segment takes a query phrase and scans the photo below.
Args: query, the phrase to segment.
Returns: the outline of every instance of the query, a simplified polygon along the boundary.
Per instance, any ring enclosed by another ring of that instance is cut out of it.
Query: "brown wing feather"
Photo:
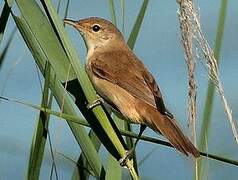
[[[164,104],[161,92],[155,80],[151,74],[147,71],[148,72],[143,72],[142,74],[144,79],[152,93],[154,97],[157,109],[161,112],[159,113],[169,116],[171,118],[173,118],[173,116],[166,108]]]
[[[97,55],[97,59],[91,61],[91,67],[94,74],[98,76],[111,82],[116,84],[127,91],[135,97],[140,99],[144,101],[154,107],[157,107],[162,114],[166,110],[164,105],[160,91],[153,77],[144,66],[136,57],[132,52],[126,53],[122,51],[112,51],[105,53],[101,53]]]

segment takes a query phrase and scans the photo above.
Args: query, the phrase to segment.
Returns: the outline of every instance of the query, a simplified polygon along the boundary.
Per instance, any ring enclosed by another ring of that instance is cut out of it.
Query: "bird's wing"
[[[96,59],[91,60],[91,66],[93,73],[99,77],[107,80],[119,86],[124,89],[132,95],[137,98],[138,98],[155,107],[163,114],[167,112],[163,102],[162,96],[158,86],[152,75],[148,71],[132,52],[128,53],[121,51],[114,51],[110,52],[97,54]]]

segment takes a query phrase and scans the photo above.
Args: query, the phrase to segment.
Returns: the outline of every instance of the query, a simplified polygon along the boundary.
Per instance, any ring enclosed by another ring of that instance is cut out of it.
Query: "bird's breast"
[[[100,96],[111,106],[113,110],[116,110],[126,118],[128,118],[134,123],[139,123],[141,118],[141,117],[136,107],[136,100],[132,95],[122,88],[117,85],[112,83],[93,74],[90,64],[87,64],[86,69],[88,75],[95,89]]]

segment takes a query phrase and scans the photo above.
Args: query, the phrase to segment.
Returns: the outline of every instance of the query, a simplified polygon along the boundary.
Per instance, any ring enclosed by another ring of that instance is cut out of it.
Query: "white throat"
[[[87,55],[87,59],[91,58],[91,56],[92,56],[94,52],[97,47],[95,46],[93,47],[88,48],[90,47],[88,47]]]
[[[109,40],[104,41],[106,40],[102,41],[104,42],[100,42],[100,41],[96,43],[92,43],[89,41],[85,44],[87,44],[87,59],[91,58],[92,54],[93,55],[97,48],[103,47],[107,46],[107,45],[109,41]]]

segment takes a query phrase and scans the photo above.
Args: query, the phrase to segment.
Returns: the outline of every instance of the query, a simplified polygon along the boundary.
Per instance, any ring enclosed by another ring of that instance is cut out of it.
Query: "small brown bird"
[[[86,71],[97,92],[111,107],[133,123],[138,123],[144,126],[147,126],[166,137],[175,148],[186,155],[190,152],[194,157],[199,157],[199,152],[190,141],[183,133],[172,114],[165,107],[160,90],[155,80],[152,75],[127,45],[120,31],[110,22],[101,18],[93,17],[76,21],[65,19],[64,22],[73,26],[81,33],[87,47],[87,56]]]

